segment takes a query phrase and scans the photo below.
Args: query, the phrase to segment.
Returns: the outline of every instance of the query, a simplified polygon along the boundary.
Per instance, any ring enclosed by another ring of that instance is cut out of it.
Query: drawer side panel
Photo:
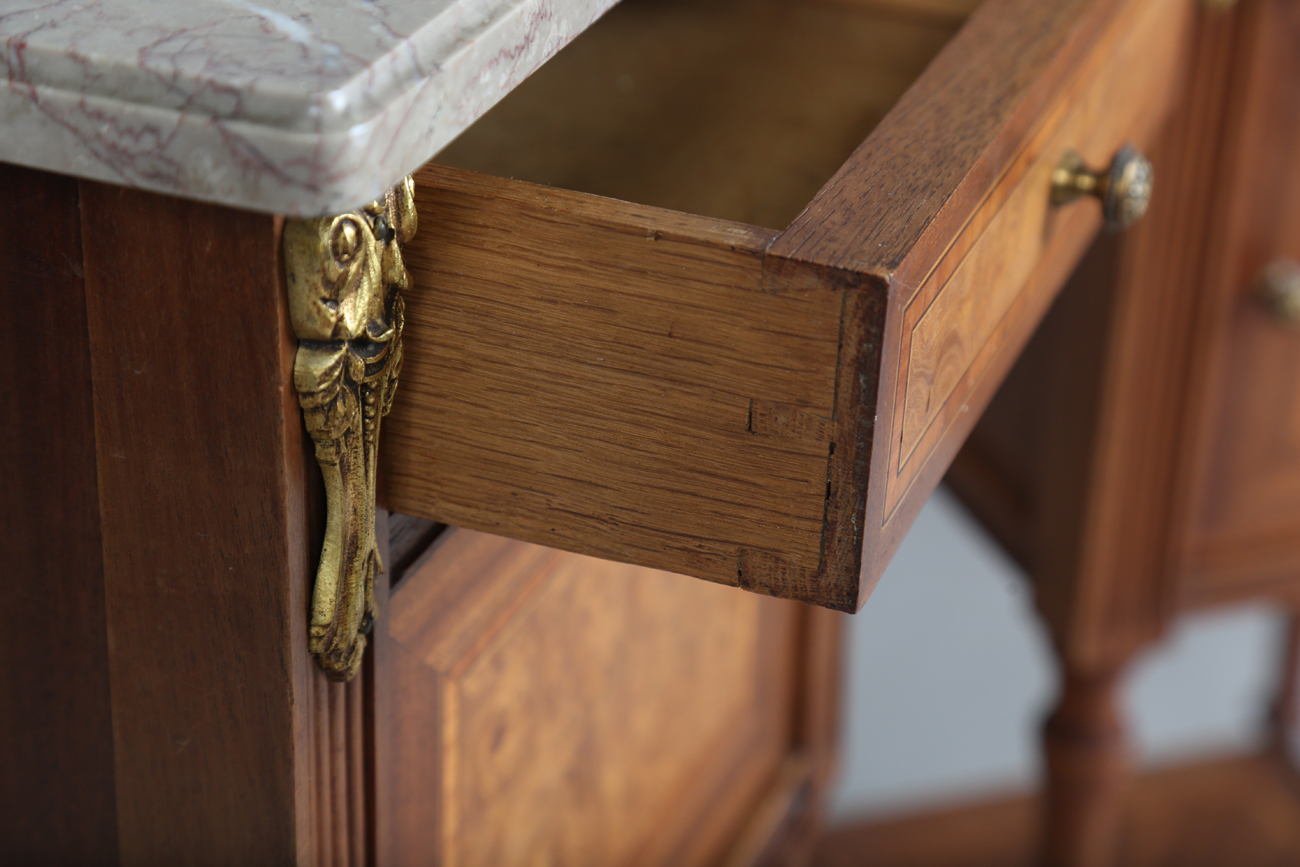
[[[819,281],[763,280],[763,253],[773,234],[765,230],[431,166],[416,178],[421,230],[404,255],[415,284],[408,294],[404,370],[381,452],[389,506],[398,511],[559,548],[737,584],[744,563],[780,560],[780,570],[813,573],[821,562],[843,294]],[[745,586],[764,591],[762,570]]]

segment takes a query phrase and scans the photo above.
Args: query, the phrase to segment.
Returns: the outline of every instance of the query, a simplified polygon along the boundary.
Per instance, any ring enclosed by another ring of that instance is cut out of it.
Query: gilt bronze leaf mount
[[[295,386],[324,480],[327,500],[326,530],[310,607],[309,648],[331,679],[349,681],[359,668],[376,610],[373,587],[375,574],[383,569],[375,537],[376,471],[380,424],[392,405],[402,361],[403,292],[409,283],[400,248],[414,236],[417,224],[412,180],[409,176],[379,199],[357,210],[327,218],[285,220],[283,245],[291,321],[299,342],[294,369]]]

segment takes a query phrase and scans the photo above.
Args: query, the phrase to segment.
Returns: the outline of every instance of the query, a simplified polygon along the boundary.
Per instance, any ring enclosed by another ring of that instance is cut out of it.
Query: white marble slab
[[[611,0],[35,0],[0,0],[0,61],[7,79],[0,91],[0,161],[252,209],[298,215],[336,213],[364,203],[427,160],[613,4]]]

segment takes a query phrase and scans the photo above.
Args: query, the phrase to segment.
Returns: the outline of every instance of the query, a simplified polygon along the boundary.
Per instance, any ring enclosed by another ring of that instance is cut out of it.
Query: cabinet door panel
[[[1268,263],[1281,259],[1300,260],[1300,7],[1282,0],[1264,0],[1248,7],[1247,53],[1239,92],[1246,95],[1238,109],[1223,185],[1226,202],[1221,217],[1223,255],[1212,272],[1213,288],[1204,319],[1205,367],[1197,424],[1203,431],[1195,447],[1196,482],[1185,553],[1191,578],[1187,590],[1193,598],[1240,592],[1264,582],[1300,577],[1300,328],[1274,317],[1258,295],[1258,283]]]
[[[377,664],[387,666],[389,738],[384,767],[377,769],[390,811],[377,825],[394,864],[427,863],[432,851],[444,865],[606,865],[707,863],[719,857],[773,781],[791,743],[797,606],[639,567],[612,563],[465,530],[450,530],[430,556],[393,594]]]

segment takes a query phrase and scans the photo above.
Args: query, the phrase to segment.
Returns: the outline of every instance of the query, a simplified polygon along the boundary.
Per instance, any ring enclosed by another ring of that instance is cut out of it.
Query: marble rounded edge
[[[249,210],[297,216],[317,216],[350,210],[374,199],[404,175],[416,170],[612,5],[612,0],[579,0],[558,5],[542,0],[518,4],[429,75],[397,95],[367,120],[344,129],[307,132],[183,112],[8,80],[0,84],[0,161]]]

